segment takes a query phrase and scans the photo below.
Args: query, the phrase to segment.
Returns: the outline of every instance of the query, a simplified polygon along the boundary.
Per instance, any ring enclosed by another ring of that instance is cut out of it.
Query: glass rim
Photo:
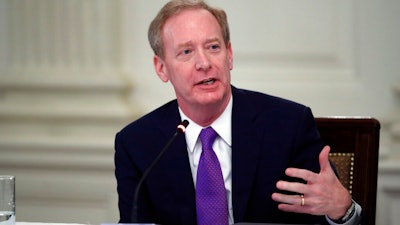
[[[15,176],[13,175],[0,175],[0,179],[15,179]]]

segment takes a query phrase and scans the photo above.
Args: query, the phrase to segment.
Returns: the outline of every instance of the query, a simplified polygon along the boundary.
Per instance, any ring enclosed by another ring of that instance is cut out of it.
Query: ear
[[[233,52],[231,42],[229,42],[227,48],[228,53],[229,65],[230,70],[234,69],[233,68]]]
[[[155,70],[159,78],[164,82],[168,82],[169,80],[168,73],[166,69],[164,60],[159,57],[160,56],[155,55],[153,58],[153,62]]]

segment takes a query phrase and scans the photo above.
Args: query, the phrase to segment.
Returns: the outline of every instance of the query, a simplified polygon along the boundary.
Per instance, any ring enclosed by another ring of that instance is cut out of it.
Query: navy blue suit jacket
[[[316,127],[311,110],[307,107],[287,100],[256,92],[239,89],[232,87],[233,102],[232,117],[232,198],[234,222],[324,223],[324,217],[287,213],[277,210],[277,203],[271,199],[272,193],[277,191],[276,182],[281,179],[290,180],[284,173],[285,169],[289,167],[303,168],[318,172],[319,168],[318,157],[323,145]],[[177,101],[173,100],[125,127],[116,135],[115,148],[115,158],[117,186],[119,197],[120,223],[126,223],[130,222],[132,210],[133,194],[139,179],[163,147],[176,131],[176,126],[181,122]],[[141,188],[138,204],[138,217],[141,222],[150,222],[162,224],[196,224],[195,190],[189,162],[186,143],[184,135],[179,135],[148,176]]]

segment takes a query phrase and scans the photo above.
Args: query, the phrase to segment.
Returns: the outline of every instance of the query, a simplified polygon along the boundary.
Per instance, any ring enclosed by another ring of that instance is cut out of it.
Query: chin
[[[224,95],[219,93],[217,94],[214,93],[214,94],[206,96],[206,97],[202,99],[202,103],[206,105],[209,104],[222,104],[224,101]]]

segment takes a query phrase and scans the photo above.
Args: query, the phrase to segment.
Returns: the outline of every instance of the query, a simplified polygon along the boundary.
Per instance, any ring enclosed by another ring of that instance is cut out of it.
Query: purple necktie
[[[202,152],[201,154],[197,172],[196,191],[196,199],[197,219],[198,225],[228,225],[228,212],[227,199],[224,181],[219,161],[212,147],[213,143],[217,137],[217,133],[210,127],[209,127],[202,130],[199,136],[202,143]]]

